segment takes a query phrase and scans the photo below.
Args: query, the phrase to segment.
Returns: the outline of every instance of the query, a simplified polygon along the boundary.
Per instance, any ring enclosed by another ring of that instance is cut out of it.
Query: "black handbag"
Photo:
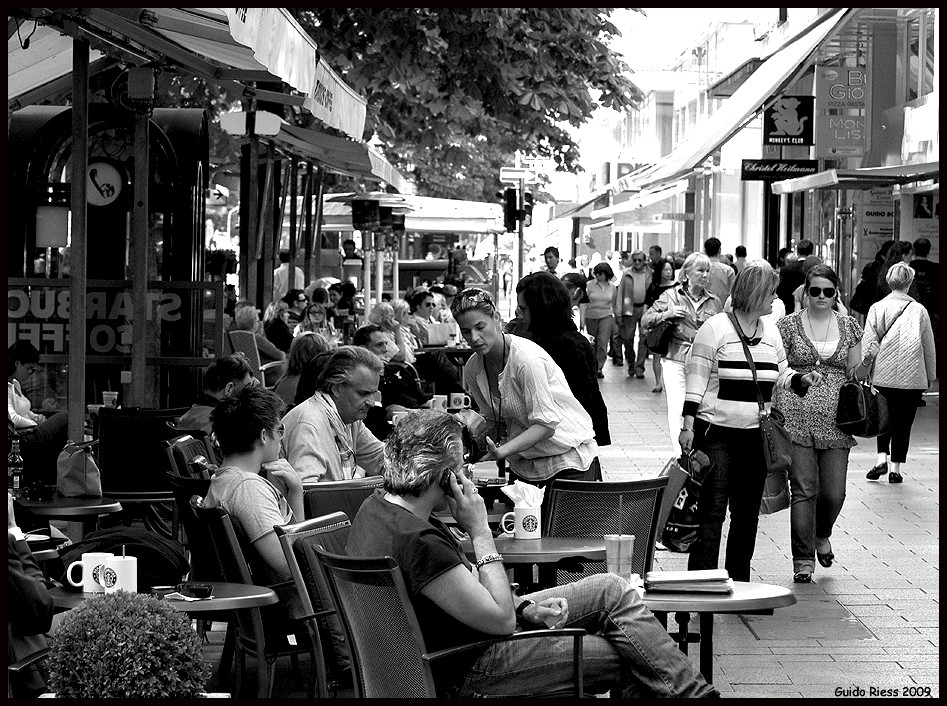
[[[874,365],[873,360],[866,381],[858,381],[853,375],[840,386],[836,417],[836,423],[842,431],[855,436],[870,438],[886,433],[890,420],[889,412],[886,400],[871,384],[870,380]],[[879,340],[879,349],[882,342],[897,320],[909,306],[910,302],[900,310]]]
[[[732,311],[728,314],[744,350],[747,361],[751,371],[756,388],[760,417],[759,427],[763,445],[763,452],[768,474],[787,472],[792,464],[791,450],[792,446],[791,438],[784,425],[785,417],[781,411],[772,406],[768,413],[758,384],[756,367],[745,338]]]
[[[660,322],[646,332],[645,339],[645,346],[653,353],[661,355],[667,355],[671,339],[671,335],[677,323],[670,320],[665,320]]]
[[[887,432],[890,421],[888,406],[884,397],[868,382],[857,381],[853,376],[841,385],[839,392],[836,420],[839,429],[851,435],[870,438]]]

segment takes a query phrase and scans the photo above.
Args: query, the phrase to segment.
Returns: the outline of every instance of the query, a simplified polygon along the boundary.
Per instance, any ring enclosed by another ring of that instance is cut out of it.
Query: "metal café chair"
[[[288,525],[274,527],[302,603],[303,612],[313,616],[307,622],[311,638],[321,661],[317,664],[317,693],[320,698],[327,698],[330,685],[351,689],[350,652],[329,591],[322,573],[314,569],[317,565],[314,553],[315,546],[340,554],[344,553],[351,526],[349,519],[342,511],[327,515]]]
[[[419,624],[399,567],[391,557],[354,558],[331,553],[316,547],[314,557],[324,575],[339,614],[351,655],[356,698],[432,698],[445,695],[437,692],[431,667],[437,660],[473,650],[482,650],[498,642],[545,639],[552,637],[571,637],[573,641],[573,697],[583,697],[583,665],[582,642],[585,632],[579,628],[534,630],[431,652],[426,648]]]
[[[348,518],[354,518],[363,501],[374,493],[376,489],[381,488],[384,482],[382,476],[371,476],[364,478],[357,478],[340,481],[326,481],[304,484],[304,503],[305,515],[307,519],[323,516],[335,512],[344,512]]]
[[[642,576],[651,569],[654,555],[657,523],[668,478],[664,477],[642,480],[609,482],[554,479],[545,492],[551,493],[544,534],[553,537],[599,538],[607,534],[635,534],[632,561],[632,572]],[[574,561],[560,563],[557,573],[557,584],[561,585],[585,576],[606,572],[606,563],[602,561],[584,561],[577,567]]]

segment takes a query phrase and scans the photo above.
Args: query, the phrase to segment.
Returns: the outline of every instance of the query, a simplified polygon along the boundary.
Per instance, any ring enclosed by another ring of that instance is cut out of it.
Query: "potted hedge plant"
[[[202,660],[200,638],[192,628],[188,616],[151,595],[121,591],[88,599],[65,616],[51,640],[48,660],[50,688],[58,698],[89,698],[112,697],[137,698],[182,698],[202,696],[212,668]]]

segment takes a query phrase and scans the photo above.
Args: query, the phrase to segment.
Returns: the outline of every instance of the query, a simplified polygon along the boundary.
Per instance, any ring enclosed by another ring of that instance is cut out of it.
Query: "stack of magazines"
[[[716,569],[712,570],[676,571],[649,571],[645,576],[644,585],[645,591],[716,593],[732,593],[733,583],[726,569]]]

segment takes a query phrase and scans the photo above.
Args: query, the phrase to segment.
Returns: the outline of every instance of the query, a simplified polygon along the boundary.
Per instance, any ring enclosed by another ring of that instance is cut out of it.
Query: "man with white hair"
[[[384,444],[366,428],[363,420],[377,403],[379,383],[384,366],[380,358],[368,349],[357,346],[340,346],[327,360],[316,381],[316,393],[290,410],[283,418],[285,432],[282,439],[282,454],[305,482],[345,480],[360,474],[359,468],[367,475],[380,475]]]

